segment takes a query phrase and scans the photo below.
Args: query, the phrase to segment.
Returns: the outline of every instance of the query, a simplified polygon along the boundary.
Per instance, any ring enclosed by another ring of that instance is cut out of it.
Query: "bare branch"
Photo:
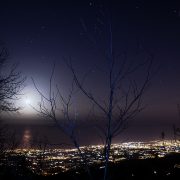
[[[18,100],[22,90],[24,87],[24,82],[26,78],[22,76],[22,74],[21,73],[17,71],[17,65],[12,65],[8,73],[8,68],[5,74],[3,70],[6,68],[6,65],[8,57],[8,52],[6,48],[4,47],[0,47],[0,112],[6,111],[7,112],[12,112],[17,111],[21,108],[15,106],[15,101]]]

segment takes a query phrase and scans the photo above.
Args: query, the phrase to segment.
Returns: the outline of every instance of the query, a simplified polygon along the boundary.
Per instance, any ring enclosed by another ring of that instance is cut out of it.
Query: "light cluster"
[[[76,169],[81,167],[85,163],[79,153],[77,149],[48,149],[43,151],[36,149],[17,149],[12,153],[11,151],[11,156],[21,156],[23,155],[26,159],[28,163],[29,168],[34,172],[38,174],[45,175],[54,175],[60,172],[64,172],[72,169]],[[112,144],[109,161],[115,163],[119,162],[126,159],[140,159],[155,158],[159,158],[163,157],[167,154],[173,152],[180,153],[180,143],[172,141],[153,141],[151,142],[131,142],[116,144]],[[80,148],[82,153],[85,158],[86,156],[86,162],[90,165],[99,165],[100,168],[103,168],[104,156],[104,145],[93,145],[91,146],[84,146]]]

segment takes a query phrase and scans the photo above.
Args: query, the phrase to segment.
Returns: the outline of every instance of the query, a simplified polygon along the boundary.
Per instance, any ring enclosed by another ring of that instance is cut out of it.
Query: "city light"
[[[85,163],[79,153],[78,150],[73,148],[69,149],[57,149],[50,149],[43,150],[35,149],[17,149],[11,152],[11,156],[25,156],[27,161],[28,161],[29,167],[34,173],[39,174],[46,176],[49,175],[54,175],[60,172],[65,172],[71,169],[77,169]],[[109,162],[115,163],[119,163],[121,161],[128,159],[144,159],[157,158],[161,158],[165,157],[168,153],[180,153],[180,143],[176,141],[165,140],[167,141],[137,142],[129,142],[116,144],[112,144],[112,149],[111,149]],[[84,146],[80,147],[82,153],[85,154],[87,163],[91,165],[96,164],[100,165],[100,169],[104,167],[103,165],[104,159],[104,153],[103,155],[104,145],[93,145],[91,146]],[[180,164],[176,164],[174,168],[180,168]],[[158,172],[154,171],[154,175]],[[8,155],[8,150],[7,153]]]

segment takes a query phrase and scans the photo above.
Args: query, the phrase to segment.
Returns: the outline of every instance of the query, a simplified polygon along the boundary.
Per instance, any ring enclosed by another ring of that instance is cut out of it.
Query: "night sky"
[[[10,54],[10,62],[19,64],[18,68],[27,79],[23,94],[17,105],[23,107],[19,114],[14,115],[10,114],[7,120],[9,124],[17,129],[23,134],[23,130],[28,128],[30,129],[35,126],[34,131],[45,132],[50,138],[55,134],[51,127],[45,126],[44,120],[40,120],[36,113],[29,104],[36,108],[40,98],[33,85],[31,78],[33,78],[39,88],[46,94],[48,90],[49,77],[54,63],[56,64],[54,79],[55,84],[58,84],[63,94],[67,95],[68,89],[71,83],[72,75],[63,60],[71,57],[74,66],[80,76],[91,69],[91,74],[92,79],[86,84],[87,88],[92,89],[96,97],[104,96],[106,91],[104,77],[99,72],[97,67],[106,68],[99,49],[106,50],[106,36],[104,26],[100,26],[100,30],[96,29],[96,25],[104,22],[101,11],[106,13],[106,9],[111,12],[112,22],[114,48],[117,53],[126,52],[129,59],[135,63],[144,58],[148,54],[153,55],[154,74],[147,91],[144,95],[143,102],[146,107],[144,111],[128,126],[130,126],[122,136],[129,136],[128,140],[135,139],[137,140],[159,138],[161,131],[166,131],[170,138],[172,133],[171,130],[174,123],[180,126],[180,120],[178,114],[177,105],[180,101],[180,4],[177,0],[157,1],[134,0],[130,1],[117,1],[75,0],[66,0],[52,1],[45,0],[43,1],[1,1],[0,8],[0,41],[3,42],[8,49]],[[79,118],[84,120],[89,111],[88,101],[80,92],[74,98]],[[80,125],[80,133],[86,132],[86,126],[89,128],[87,132],[92,135],[94,131],[90,124],[93,124],[89,121],[84,124]],[[96,137],[92,137],[89,142],[97,142]],[[91,37],[91,36],[97,39],[96,45]],[[141,80],[141,76],[137,75],[136,79]]]

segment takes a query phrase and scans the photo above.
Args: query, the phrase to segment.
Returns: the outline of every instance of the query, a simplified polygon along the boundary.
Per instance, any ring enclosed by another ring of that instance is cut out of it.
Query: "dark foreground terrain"
[[[109,173],[109,179],[112,180],[117,180],[124,179],[122,180],[141,179],[166,179],[170,180],[175,179],[180,179],[180,154],[174,153],[175,154],[170,154],[164,157],[165,158],[143,159],[134,159],[121,161],[120,163],[112,163],[110,164]],[[19,163],[18,162],[16,167],[13,166],[13,167],[5,165],[1,165],[0,174],[0,178],[1,180],[5,179],[22,180],[26,179],[27,180],[33,179],[52,180],[58,180],[56,179],[65,180],[84,180],[89,179],[89,177],[86,172],[82,169],[78,169],[66,172],[51,176],[42,176],[34,174],[33,172],[26,167],[25,161],[21,160],[19,165]],[[97,180],[101,180],[103,176],[103,168],[99,165],[91,167],[91,171],[92,179]]]

